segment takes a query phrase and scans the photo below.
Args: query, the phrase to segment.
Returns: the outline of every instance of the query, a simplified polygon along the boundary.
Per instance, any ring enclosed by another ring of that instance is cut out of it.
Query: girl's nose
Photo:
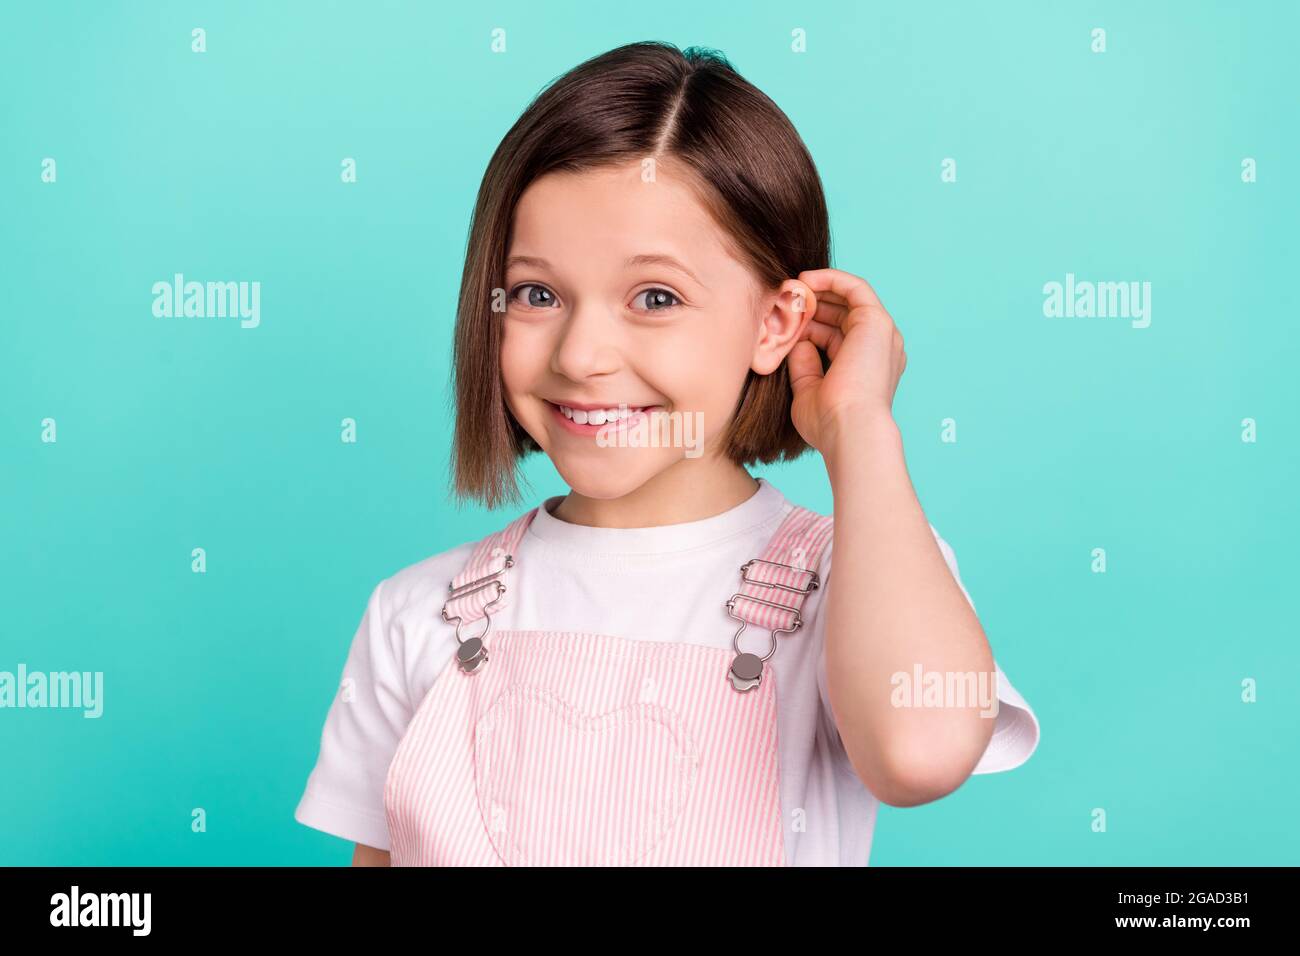
[[[551,370],[571,380],[577,381],[615,371],[622,366],[619,336],[616,319],[597,306],[580,306],[572,310],[558,330],[552,353]]]

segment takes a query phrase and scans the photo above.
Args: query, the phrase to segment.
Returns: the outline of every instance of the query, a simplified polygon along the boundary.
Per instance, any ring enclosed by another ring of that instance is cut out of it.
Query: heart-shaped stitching
[[[639,702],[599,715],[584,713],[546,688],[519,682],[504,691],[475,724],[475,780],[480,811],[493,847],[506,865],[628,865],[636,863],[663,841],[681,814],[697,777],[699,751],[676,712],[655,703]]]

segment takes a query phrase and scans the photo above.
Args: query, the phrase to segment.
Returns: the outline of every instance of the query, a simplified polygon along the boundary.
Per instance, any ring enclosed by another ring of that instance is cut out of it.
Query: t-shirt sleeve
[[[395,655],[384,616],[384,584],[382,580],[373,590],[349,650],[340,685],[327,714],[322,733],[318,758],[294,815],[296,821],[347,840],[386,850],[390,847],[384,801],[384,788],[389,764],[413,714],[401,661]]]
[[[1037,747],[1039,736],[1039,723],[1032,709],[1007,678],[995,660],[998,707],[994,732],[972,774],[989,773],[1013,769],[1027,761]],[[931,531],[950,571],[970,606],[975,610],[975,604],[960,577],[958,565],[954,551],[931,524]],[[826,673],[824,615],[821,613],[823,641],[819,650],[818,679],[823,711],[831,727],[835,726],[827,688]],[[829,544],[821,563],[827,591],[835,585],[831,569],[831,548]],[[825,608],[825,592],[820,600]]]

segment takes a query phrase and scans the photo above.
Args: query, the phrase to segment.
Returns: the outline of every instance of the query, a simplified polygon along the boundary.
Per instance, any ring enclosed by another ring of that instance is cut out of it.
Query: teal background
[[[542,85],[590,55],[639,38],[715,46],[789,114],[808,144],[828,188],[837,267],[869,278],[905,334],[910,362],[896,401],[911,474],[929,518],[952,545],[999,662],[1043,722],[1039,751],[1014,772],[971,778],[956,794],[923,808],[881,808],[871,864],[1300,864],[1295,568],[1297,448],[1296,250],[1300,15],[1295,4],[753,3],[744,11],[690,1],[617,6],[593,3],[6,3],[0,16],[0,555],[4,597],[0,669],[104,671],[105,715],[96,721],[63,709],[0,711],[0,864],[346,864],[352,846],[292,820],[349,644],[373,584],[402,567],[494,529],[516,514],[455,508],[448,496],[450,338],[471,202],[491,150]],[[245,331],[233,319],[154,319],[150,286],[178,271],[196,279],[261,281],[262,326]],[[1082,279],[1152,282],[1152,323],[1042,316],[1042,285],[1070,272]],[[822,461],[814,456],[761,471],[797,502],[828,513],[832,503]],[[527,464],[533,500],[565,490],[546,458]],[[342,157],[356,157],[359,182],[340,184]],[[789,52],[791,28],[808,30],[808,53]],[[193,26],[207,28],[208,53],[189,52]],[[342,418],[358,420],[358,444],[339,442]],[[489,52],[491,28],[507,29],[508,53]],[[58,419],[58,444],[39,441],[44,417]],[[190,573],[193,547],[207,548],[207,574]],[[1108,573],[1091,573],[1092,548],[1107,548]],[[1240,441],[1242,418],[1258,420],[1258,443]],[[1258,703],[1241,703],[1241,680],[1258,680]],[[207,833],[191,833],[191,808],[206,808]],[[45,156],[58,160],[57,184],[39,180]],[[1240,182],[1245,156],[1258,160],[1258,183]],[[958,182],[939,181],[944,157],[958,160]],[[945,417],[957,419],[958,443],[939,441]],[[1095,26],[1107,29],[1107,53],[1089,51]],[[1107,833],[1091,832],[1096,807],[1107,810]]]

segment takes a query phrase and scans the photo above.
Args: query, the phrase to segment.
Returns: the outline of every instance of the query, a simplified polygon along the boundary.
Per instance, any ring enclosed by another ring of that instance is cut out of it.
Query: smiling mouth
[[[589,409],[576,408],[560,403],[547,401],[553,412],[569,431],[594,434],[605,426],[623,427],[660,407],[656,405],[640,406],[621,404]]]

